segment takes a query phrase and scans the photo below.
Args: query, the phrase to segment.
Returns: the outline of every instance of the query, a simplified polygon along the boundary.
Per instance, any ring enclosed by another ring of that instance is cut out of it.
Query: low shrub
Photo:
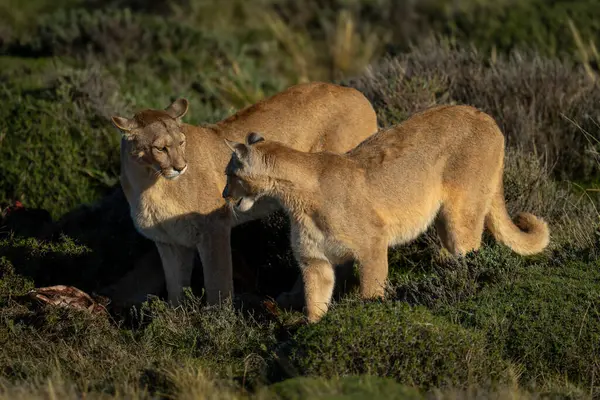
[[[330,380],[314,377],[303,377],[293,378],[271,385],[256,394],[256,398],[262,400],[274,399],[287,400],[322,400],[337,399],[342,400],[374,398],[385,399],[399,399],[415,400],[425,398],[417,389],[404,386],[389,378],[383,378],[365,375],[367,376],[349,376]]]
[[[201,307],[199,298],[190,297],[184,306],[175,309],[158,300],[152,300],[134,313],[134,331],[101,314],[93,315],[86,312],[54,307],[34,307],[26,300],[2,296],[0,301],[0,369],[3,373],[0,379],[0,395],[4,386],[19,383],[24,387],[37,388],[47,382],[58,385],[56,389],[75,390],[80,393],[109,393],[148,398],[152,395],[163,394],[171,395],[200,394],[204,390],[232,395],[231,388],[239,389],[238,384],[248,387],[262,382],[267,365],[264,359],[275,341],[273,324],[260,323],[247,314],[232,309],[231,304],[213,307]]]
[[[0,150],[0,156],[3,173],[0,189],[0,203],[4,204],[19,200],[28,207],[46,209],[55,218],[79,204],[92,202],[107,193],[107,189],[117,182],[120,138],[105,116],[123,106],[116,94],[119,85],[97,69],[74,70],[57,67],[40,86],[29,88],[9,84],[9,89],[0,93],[4,106],[0,112],[0,131],[4,133]]]
[[[268,354],[267,350],[275,344],[274,325],[267,322],[260,323],[252,317],[236,310],[228,303],[222,306],[202,307],[199,298],[189,296],[185,306],[173,309],[161,301],[155,300],[140,310],[139,318],[143,325],[148,318],[149,324],[144,328],[141,339],[149,353],[175,359],[186,358],[195,358],[202,359],[205,366],[209,367],[213,374],[219,374],[224,377],[234,377],[243,378],[245,384],[257,383],[262,380],[266,372],[267,363],[265,359]]]
[[[479,108],[495,118],[506,137],[508,145],[545,155],[557,177],[581,180],[592,179],[598,172],[598,165],[588,152],[597,146],[590,142],[582,130],[596,137],[600,118],[600,92],[591,80],[583,67],[574,65],[570,62],[544,58],[533,53],[513,53],[507,57],[499,56],[495,62],[475,50],[430,42],[396,58],[386,60],[373,67],[362,76],[346,82],[362,91],[374,103],[383,126],[401,122],[415,112],[436,104],[468,104]]]
[[[413,304],[424,305],[434,310],[441,306],[453,305],[474,297],[484,288],[490,285],[494,285],[509,279],[516,271],[541,262],[538,258],[526,258],[512,254],[512,250],[500,245],[490,243],[477,252],[473,252],[461,259],[450,257],[437,256],[430,250],[422,251],[417,244],[407,249],[398,249],[390,251],[390,279],[392,296]]]
[[[446,309],[444,313],[453,320],[469,328],[473,327],[485,332],[490,345],[500,350],[502,355],[513,362],[521,365],[522,379],[526,384],[529,380],[540,382],[558,377],[579,386],[590,387],[600,372],[600,270],[596,252],[563,249],[555,254],[548,264],[535,265],[513,272],[511,279],[487,287],[473,298]]]
[[[293,336],[281,362],[287,370],[299,375],[326,377],[334,377],[358,374],[369,374],[377,376],[394,378],[400,383],[424,388],[446,386],[467,386],[474,383],[493,384],[507,379],[505,363],[487,345],[484,336],[478,332],[465,329],[433,315],[422,307],[411,307],[405,304],[396,302],[356,304],[348,302],[334,306],[318,324],[303,327]]]

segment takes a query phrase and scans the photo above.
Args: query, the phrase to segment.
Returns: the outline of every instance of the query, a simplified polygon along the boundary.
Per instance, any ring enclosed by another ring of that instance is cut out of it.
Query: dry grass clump
[[[556,177],[575,179],[591,179],[599,171],[597,163],[587,155],[598,145],[589,141],[582,133],[582,128],[596,138],[600,137],[598,126],[600,119],[600,88],[591,80],[584,67],[571,62],[545,58],[528,52],[514,52],[507,56],[500,56],[494,61],[476,51],[441,43],[430,42],[396,58],[388,59],[371,68],[361,77],[350,80],[349,84],[363,91],[376,106],[383,124],[387,125],[401,121],[416,111],[435,104],[469,104],[480,108],[494,117],[507,138],[508,145],[545,155]],[[564,116],[576,122],[581,128],[572,124]]]

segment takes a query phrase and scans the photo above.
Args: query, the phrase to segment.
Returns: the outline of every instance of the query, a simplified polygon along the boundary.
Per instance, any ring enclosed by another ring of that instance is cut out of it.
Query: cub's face
[[[123,136],[129,143],[129,154],[137,162],[154,171],[156,175],[170,180],[178,178],[187,171],[187,162],[185,156],[186,137],[182,130],[180,118],[186,113],[188,106],[187,100],[179,99],[164,110],[145,110],[138,113],[131,119],[120,117],[112,117],[113,124],[123,132]]]
[[[233,150],[232,156],[226,168],[225,173],[227,177],[227,182],[222,194],[222,196],[228,203],[232,207],[243,212],[250,210],[255,203],[263,194],[264,189],[259,184],[260,181],[258,173],[260,173],[260,162],[256,159],[258,154],[251,154],[252,150],[250,146],[253,144],[265,140],[256,133],[250,133],[246,140],[247,144],[238,143],[227,141],[227,145]]]

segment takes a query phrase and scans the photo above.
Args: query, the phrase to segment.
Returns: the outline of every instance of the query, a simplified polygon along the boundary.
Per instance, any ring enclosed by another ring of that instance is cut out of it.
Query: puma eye
[[[166,151],[166,147],[160,147],[162,148],[155,147],[155,149],[159,152],[164,152]]]

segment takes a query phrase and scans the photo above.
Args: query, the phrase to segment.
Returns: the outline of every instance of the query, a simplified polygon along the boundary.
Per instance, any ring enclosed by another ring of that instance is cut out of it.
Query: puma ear
[[[250,132],[246,137],[246,143],[248,146],[266,140],[258,133],[254,132]]]
[[[226,144],[237,156],[240,160],[246,157],[248,152],[248,149],[245,144],[241,143],[234,142],[227,139],[224,139]]]
[[[115,127],[124,132],[127,133],[134,129],[138,126],[136,121],[135,120],[117,116],[110,117],[112,122]]]
[[[189,105],[188,101],[184,98],[179,98],[170,105],[165,109],[168,115],[175,119],[181,118],[187,113]]]

